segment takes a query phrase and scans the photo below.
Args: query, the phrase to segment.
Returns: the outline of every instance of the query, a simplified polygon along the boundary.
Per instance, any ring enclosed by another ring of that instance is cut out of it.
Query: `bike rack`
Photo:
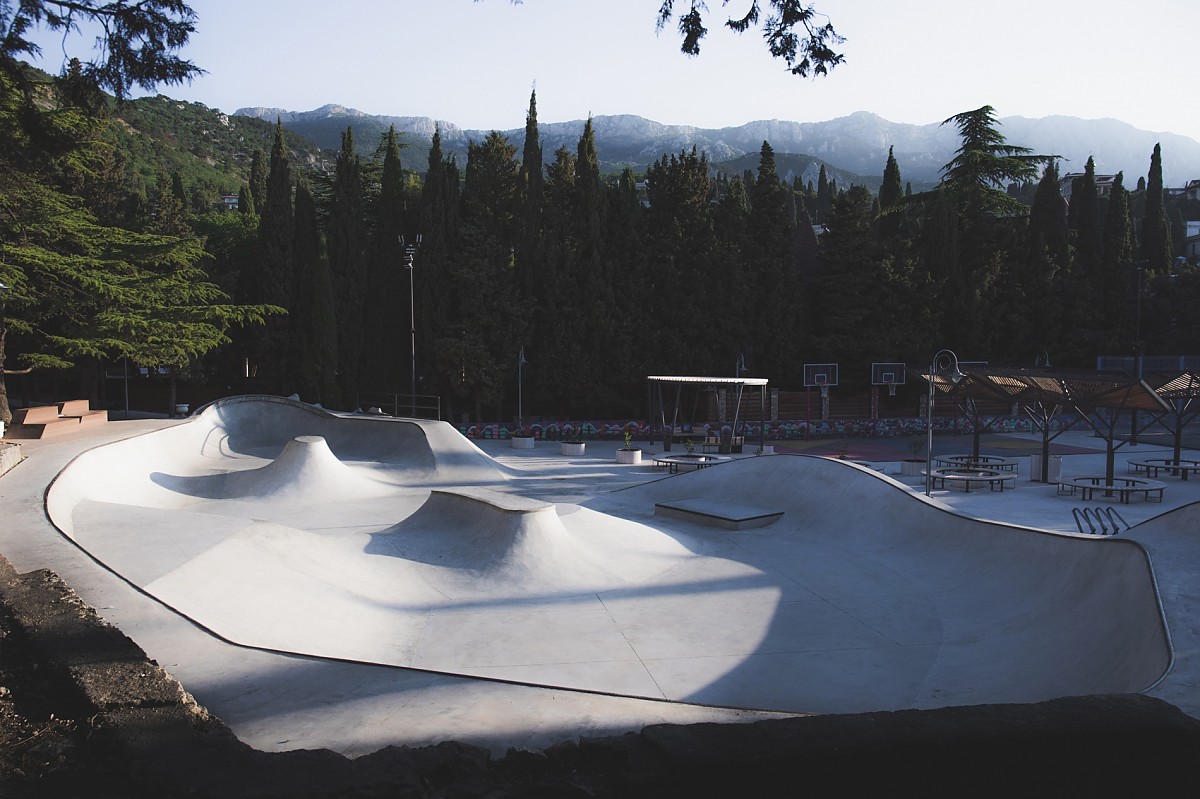
[[[1107,507],[1085,508],[1073,508],[1072,513],[1079,532],[1094,535],[1114,535],[1122,531],[1122,524],[1125,530],[1130,529],[1130,525],[1123,518],[1115,508]],[[1084,529],[1085,522],[1088,528]]]

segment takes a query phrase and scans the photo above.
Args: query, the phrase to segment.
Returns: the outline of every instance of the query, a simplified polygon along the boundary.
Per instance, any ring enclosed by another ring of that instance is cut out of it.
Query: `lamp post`
[[[524,353],[523,345],[520,349],[518,357],[518,429],[523,436],[524,430],[523,418],[522,373],[523,367],[527,362]]]
[[[1138,262],[1135,267],[1137,279],[1136,284],[1135,327],[1135,350],[1134,354],[1135,360],[1135,376],[1140,383],[1143,376],[1143,343],[1141,337],[1141,311],[1145,262]],[[1136,409],[1131,409],[1131,425],[1129,442],[1130,446],[1136,446],[1138,442],[1137,420],[1138,416]]]
[[[10,290],[8,286],[0,281],[0,389],[4,389],[4,382],[3,371],[5,360],[6,316],[6,296]],[[9,413],[6,390],[1,393],[3,397],[3,402],[0,406],[0,436],[3,435],[4,428],[8,421],[7,417]]]
[[[931,497],[932,485],[933,414],[934,410],[936,375],[947,373],[951,381],[957,384],[964,376],[959,368],[958,359],[955,353],[948,349],[942,349],[935,354],[931,362],[929,377],[929,384],[927,404],[927,428],[926,495]]]
[[[407,244],[404,235],[399,235],[399,241],[404,253],[404,264],[409,273],[410,293],[410,340],[411,346],[410,369],[410,399],[411,405],[410,416],[415,417],[416,411],[415,357],[416,353],[415,338],[415,306],[413,282],[414,256],[422,240],[422,236],[419,232],[415,237],[415,242]]]

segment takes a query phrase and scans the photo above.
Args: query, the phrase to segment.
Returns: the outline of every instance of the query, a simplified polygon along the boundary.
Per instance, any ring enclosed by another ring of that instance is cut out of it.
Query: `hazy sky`
[[[568,121],[592,115],[636,114],[662,123],[717,127],[764,119],[823,121],[865,109],[892,121],[926,124],[990,103],[1000,117],[1062,114],[1087,118],[1115,117],[1143,129],[1178,133],[1200,140],[1200,104],[1194,100],[1196,37],[1200,29],[1200,0],[1012,0],[986,4],[977,0],[812,0],[845,38],[846,62],[824,79],[796,79],[768,54],[759,34],[736,35],[720,28],[725,17],[743,14],[750,0],[708,0],[710,33],[696,59],[681,55],[676,31],[654,32],[658,0],[481,0],[190,0],[199,18],[193,42],[183,54],[208,72],[188,86],[165,87],[162,93],[231,112],[249,105],[303,111],[333,102],[374,114],[428,116],[467,128],[504,129],[522,127],[531,87],[536,83],[540,122]],[[42,36],[44,70],[57,72],[63,59],[59,38]],[[92,39],[85,35],[68,44],[71,54],[84,54]]]

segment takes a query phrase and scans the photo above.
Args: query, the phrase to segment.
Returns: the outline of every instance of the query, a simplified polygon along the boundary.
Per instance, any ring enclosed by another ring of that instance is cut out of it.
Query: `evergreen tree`
[[[1068,266],[1069,250],[1069,230],[1066,204],[1059,187],[1059,172],[1055,161],[1046,165],[1036,190],[1029,217],[1028,237],[1032,259],[1041,260],[1048,257],[1056,269],[1064,269]]]
[[[261,210],[266,203],[267,191],[267,168],[265,164],[265,155],[262,150],[256,149],[252,155],[249,177],[248,188],[254,204],[255,209]]]
[[[277,121],[265,200],[261,212],[259,231],[260,263],[257,270],[249,275],[248,295],[252,302],[273,304],[292,310],[294,224],[290,167],[281,122]],[[289,343],[288,321],[284,316],[272,319],[261,333],[251,338],[248,346],[252,374],[268,381],[268,385],[279,390],[287,372]]]
[[[576,177],[575,185],[576,199],[574,203],[578,242],[586,257],[593,260],[598,256],[600,247],[601,219],[601,183],[598,157],[595,146],[595,136],[591,117],[589,116],[578,144],[575,163]]]
[[[1093,276],[1099,267],[1102,231],[1099,194],[1096,186],[1094,159],[1089,156],[1083,175],[1073,181],[1068,217],[1068,224],[1074,234],[1076,250],[1076,264],[1083,275]]]
[[[244,185],[239,189],[238,202],[238,210],[241,214],[249,216],[256,216],[256,210],[253,198],[249,190],[248,186]]]
[[[336,376],[338,369],[338,334],[335,312],[333,285],[318,226],[316,206],[307,182],[303,179],[297,182],[295,197],[295,242],[293,246],[295,261],[295,308],[291,320],[292,339],[290,388],[299,393],[302,399],[329,407],[338,407],[340,402]]]
[[[366,278],[367,290],[364,312],[363,388],[370,391],[407,394],[415,388],[411,383],[413,367],[411,360],[411,321],[407,312],[410,301],[407,283],[411,280],[416,291],[417,273],[408,276],[400,236],[411,237],[416,231],[406,231],[405,179],[401,163],[397,133],[393,124],[381,138],[382,166],[378,196],[374,211],[374,232],[370,244]]]
[[[1164,192],[1160,143],[1156,143],[1151,158],[1150,167],[1146,183],[1145,206],[1141,227],[1140,251],[1146,267],[1151,273],[1165,274],[1169,271],[1172,259],[1171,240],[1164,205]]]
[[[820,167],[816,192],[816,210],[815,221],[819,224],[823,224],[828,217],[832,206],[833,193],[826,170],[826,166],[822,163]]]
[[[1106,344],[1110,351],[1120,347],[1120,343],[1132,341],[1135,337],[1130,327],[1130,299],[1136,292],[1136,274],[1134,270],[1132,225],[1129,212],[1129,192],[1123,188],[1123,173],[1118,173],[1115,178],[1109,196],[1103,228],[1103,244],[1101,278],[1101,298],[1102,318],[1106,320],[1111,336]]]
[[[338,154],[329,206],[328,263],[336,303],[337,333],[337,374],[341,397],[347,407],[355,407],[360,392],[364,329],[364,312],[367,288],[367,250],[369,239],[366,224],[365,191],[360,160],[355,148],[352,127],[348,126],[341,138],[341,148]]]
[[[518,255],[519,283],[524,294],[533,296],[542,277],[540,265],[541,220],[543,205],[544,181],[543,152],[539,137],[536,106],[536,90],[531,92],[526,122],[524,146],[519,175],[521,230],[521,240]]]
[[[900,170],[893,154],[893,148],[889,146],[889,152],[878,196],[879,210],[882,215],[880,220],[879,229],[880,236],[885,239],[898,235],[904,218],[899,212],[899,205],[903,198],[903,189]],[[895,213],[888,213],[894,209]]]
[[[187,223],[185,203],[180,198],[182,187],[176,192],[172,186],[172,181],[165,172],[160,170],[150,198],[151,217],[146,226],[146,232],[178,237],[191,235],[191,230]],[[173,177],[178,181],[178,174]]]

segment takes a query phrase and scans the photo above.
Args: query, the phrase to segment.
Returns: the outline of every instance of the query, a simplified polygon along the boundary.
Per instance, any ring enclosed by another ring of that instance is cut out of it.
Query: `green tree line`
[[[534,93],[521,148],[496,131],[470,145],[464,166],[444,155],[436,133],[427,163],[404,165],[394,129],[384,136],[374,159],[359,160],[348,128],[333,174],[291,179],[280,127],[265,183],[249,192],[248,204],[261,209],[250,262],[235,268],[243,302],[282,305],[291,312],[240,341],[243,359],[264,384],[332,407],[351,407],[373,391],[438,395],[447,414],[503,419],[515,415],[519,355],[524,351],[522,394],[528,415],[617,416],[640,412],[649,373],[732,375],[738,362],[784,389],[799,389],[805,362],[839,362],[844,385],[866,386],[871,361],[924,362],[938,347],[952,347],[965,359],[1024,365],[1048,355],[1056,365],[1094,367],[1096,355],[1133,354],[1139,334],[1147,352],[1190,353],[1197,343],[1188,309],[1197,285],[1193,268],[1174,259],[1171,216],[1187,212],[1167,199],[1161,180],[1161,151],[1148,154],[1149,172],[1130,193],[1121,174],[1102,197],[1090,161],[1067,203],[1060,189],[1059,159],[1005,142],[990,106],[951,117],[963,143],[935,190],[913,195],[890,153],[877,196],[863,187],[805,186],[780,180],[770,143],[762,143],[757,171],[741,175],[722,175],[696,150],[663,155],[640,174],[601,175],[590,120],[576,147],[546,155],[539,144]],[[399,239],[423,238],[410,276]]]
[[[590,120],[576,146],[546,154],[539,143],[536,96],[531,94],[523,142],[495,132],[469,146],[465,164],[443,153],[437,133],[424,164],[404,163],[398,135],[390,129],[369,158],[359,156],[349,128],[331,169],[314,168],[277,123],[272,148],[251,158],[235,214],[211,210],[209,178],[169,168],[131,170],[117,139],[99,134],[119,122],[97,111],[87,81],[68,73],[51,85],[28,85],[13,67],[0,119],[15,146],[2,164],[7,216],[0,224],[0,281],[8,285],[8,370],[88,368],[123,356],[143,365],[178,367],[198,381],[299,396],[328,407],[352,409],[382,392],[438,395],[447,417],[508,418],[515,415],[519,354],[525,352],[522,393],[526,415],[607,417],[641,413],[649,373],[733,375],[737,364],[785,389],[800,389],[805,362],[839,362],[844,386],[866,386],[871,361],[923,363],[936,348],[951,347],[965,359],[1026,365],[1047,354],[1056,365],[1091,367],[1099,354],[1166,353],[1192,352],[1198,337],[1189,311],[1197,285],[1193,267],[1179,259],[1182,224],[1195,205],[1165,193],[1158,147],[1131,192],[1120,175],[1102,196],[1090,161],[1064,201],[1057,158],[1005,142],[990,106],[950,118],[963,143],[935,189],[913,195],[889,152],[878,193],[819,177],[816,186],[781,179],[769,141],[762,144],[756,170],[723,175],[697,150],[663,154],[641,174],[601,175]],[[410,244],[422,237],[409,273],[401,238]]]

